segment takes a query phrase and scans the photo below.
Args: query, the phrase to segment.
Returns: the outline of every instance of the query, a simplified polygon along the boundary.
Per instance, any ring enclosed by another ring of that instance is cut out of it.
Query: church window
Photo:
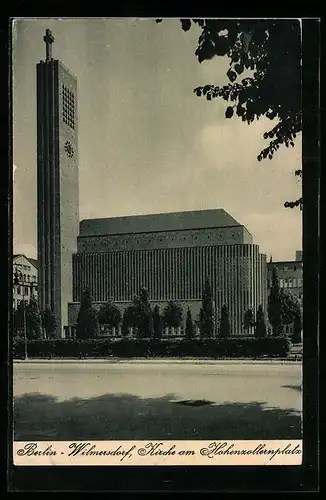
[[[71,91],[63,84],[62,87],[62,96],[63,110],[62,108],[63,114],[63,121],[69,126],[73,129],[75,128],[75,97],[73,92]]]
[[[17,286],[17,294],[20,295],[21,291],[21,290],[20,286]]]

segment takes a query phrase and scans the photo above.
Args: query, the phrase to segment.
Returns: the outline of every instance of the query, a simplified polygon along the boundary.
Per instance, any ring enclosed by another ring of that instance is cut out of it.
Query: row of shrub
[[[286,337],[269,337],[265,338],[243,337],[233,337],[229,338],[209,339],[204,340],[168,339],[157,340],[153,339],[89,339],[85,340],[73,339],[41,339],[29,340],[27,346],[29,358],[75,358],[86,357],[95,358],[118,357],[123,358],[152,357],[203,357],[213,359],[227,357],[246,357],[250,358],[265,357],[286,357],[289,353],[291,343]],[[13,353],[14,359],[24,358],[25,343],[23,339],[19,338],[13,341]]]

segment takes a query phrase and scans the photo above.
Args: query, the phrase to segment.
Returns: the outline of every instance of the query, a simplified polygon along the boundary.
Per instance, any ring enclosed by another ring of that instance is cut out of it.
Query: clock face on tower
[[[70,141],[66,141],[64,146],[66,154],[67,154],[69,158],[72,158],[74,155],[74,150],[72,145]]]

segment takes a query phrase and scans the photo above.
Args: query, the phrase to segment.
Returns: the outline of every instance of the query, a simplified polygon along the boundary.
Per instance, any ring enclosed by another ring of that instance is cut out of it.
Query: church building
[[[228,307],[231,329],[234,334],[244,333],[243,326],[243,317],[246,310],[251,309],[256,312],[260,304],[267,312],[267,277],[266,256],[260,253],[258,245],[254,244],[249,231],[223,209],[130,216],[80,221],[77,250],[73,257],[73,302],[69,304],[69,326],[73,327],[76,323],[82,293],[86,288],[90,289],[93,300],[97,308],[111,298],[123,311],[139,292],[141,287],[147,288],[151,302],[160,306],[160,311],[168,301],[172,300],[182,305],[185,314],[188,307],[192,310],[194,320],[199,311],[205,279],[209,278],[211,285],[217,319],[224,304]]]

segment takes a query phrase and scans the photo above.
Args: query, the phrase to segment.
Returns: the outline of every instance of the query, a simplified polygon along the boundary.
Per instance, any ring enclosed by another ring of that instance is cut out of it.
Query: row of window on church
[[[224,237],[224,233],[220,233],[219,235],[219,239],[223,239]],[[193,236],[193,239],[197,240],[200,238],[197,236],[190,235]],[[168,240],[173,241],[174,241],[174,238],[167,237]],[[231,236],[233,238],[235,238],[236,234],[234,233],[232,233]],[[161,242],[165,240],[163,238],[159,238],[160,243]],[[184,242],[187,238],[188,237],[184,236],[183,238]],[[201,241],[203,239],[203,235],[201,235],[200,237]],[[206,238],[209,239],[210,239],[210,235],[207,235]],[[141,241],[137,240],[136,240],[138,244]],[[236,233],[239,235],[242,233]]]

